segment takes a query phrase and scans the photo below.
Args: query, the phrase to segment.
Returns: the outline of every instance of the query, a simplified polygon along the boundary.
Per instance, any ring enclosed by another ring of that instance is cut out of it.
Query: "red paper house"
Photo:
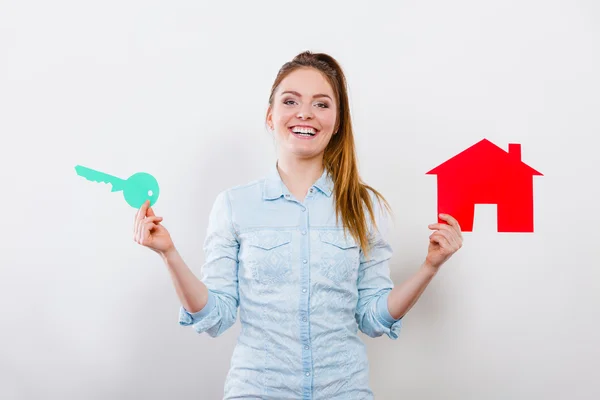
[[[488,140],[483,139],[430,171],[426,174],[437,175],[438,197],[438,213],[450,214],[458,220],[462,231],[471,233],[473,226],[475,204],[497,204],[497,216],[498,232],[533,232],[533,175],[543,175],[521,161],[521,151],[520,144],[509,144],[509,152],[505,151]]]

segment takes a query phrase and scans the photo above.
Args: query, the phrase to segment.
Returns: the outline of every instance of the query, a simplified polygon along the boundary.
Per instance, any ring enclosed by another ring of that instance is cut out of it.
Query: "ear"
[[[266,115],[265,120],[266,118],[266,122],[270,130],[273,130],[272,111],[272,110],[270,105],[267,109]]]

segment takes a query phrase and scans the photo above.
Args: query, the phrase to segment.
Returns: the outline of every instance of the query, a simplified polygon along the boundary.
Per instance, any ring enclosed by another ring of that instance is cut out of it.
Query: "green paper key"
[[[91,181],[108,183],[112,185],[112,192],[123,191],[123,195],[127,203],[134,208],[140,208],[146,200],[150,200],[150,206],[155,204],[159,195],[159,186],[157,180],[150,174],[143,172],[139,172],[132,175],[126,180],[101,172],[80,165],[76,165],[75,169],[78,175],[83,177]]]

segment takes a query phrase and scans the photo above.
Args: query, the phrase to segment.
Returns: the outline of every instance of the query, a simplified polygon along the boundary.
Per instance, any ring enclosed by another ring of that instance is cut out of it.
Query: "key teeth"
[[[93,178],[86,176],[82,176],[89,181],[94,182],[100,183],[111,184],[109,181],[95,178]]]
[[[87,180],[93,182],[103,183],[112,185],[113,190],[115,186],[113,181],[107,179],[103,179],[98,177],[100,174],[96,171],[92,169],[85,167],[81,165],[76,165],[75,168],[76,173]],[[116,189],[111,191],[117,191]]]
[[[111,192],[116,192],[124,190],[126,185],[125,181],[117,177],[89,168],[85,167],[81,165],[75,165],[76,174],[82,177],[89,181],[102,183],[111,185]]]

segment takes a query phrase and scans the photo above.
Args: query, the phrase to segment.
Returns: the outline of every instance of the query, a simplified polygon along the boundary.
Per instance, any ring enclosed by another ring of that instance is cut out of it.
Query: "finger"
[[[138,210],[138,211],[134,220],[134,221],[138,221],[142,219],[146,216],[146,213],[148,206],[149,201],[148,200],[142,204]]]
[[[161,221],[163,220],[163,218],[159,216],[155,216],[151,217],[147,217],[143,220],[145,225],[149,223],[156,224]]]
[[[446,220],[447,222],[448,223],[431,224],[436,226],[437,229],[441,229],[445,227],[449,229],[453,232],[453,234],[457,236],[457,241],[462,240],[462,235],[461,231],[460,226],[457,220],[447,214],[440,214],[440,218]]]
[[[448,242],[444,236],[438,231],[437,231],[429,235],[429,241],[438,245],[441,247],[447,246]]]
[[[139,244],[141,244],[142,230],[143,230],[141,221],[138,220],[136,223],[135,238],[134,236],[135,241]]]
[[[142,205],[140,208],[140,218],[145,218],[143,217],[147,216],[147,211],[149,207],[149,202],[147,199]]]
[[[447,224],[443,223],[435,223],[437,224],[432,224],[428,225],[428,228],[434,230],[438,230],[448,232],[451,236],[455,236],[458,235],[457,231],[452,227]]]
[[[141,244],[141,241],[144,235],[144,229],[145,223],[148,217],[144,217],[137,221],[136,226],[136,241]]]
[[[144,245],[148,244],[150,235],[150,230],[145,224],[141,227],[140,232],[138,238],[138,243],[142,245]]]
[[[141,237],[142,229],[143,229],[144,217],[143,217],[137,221],[136,222],[136,237],[138,242],[138,244]]]
[[[133,230],[134,240],[137,241],[137,235],[139,227],[139,222],[140,220],[139,215],[141,211],[141,207],[137,212],[135,218],[134,217]]]
[[[155,214],[152,208],[149,205],[146,215],[150,217],[151,216],[155,216]]]
[[[143,221],[140,227],[139,231],[139,235],[138,239],[140,244],[148,243],[148,240],[152,231],[157,228],[158,223],[164,218],[155,216],[153,217],[146,217]]]
[[[134,228],[136,223],[137,224],[138,220],[139,221],[142,209],[142,205],[137,211],[134,217]]]
[[[457,232],[460,237],[462,237],[461,228],[459,222],[455,218],[448,214],[441,213],[439,216],[442,219],[448,222],[449,225],[456,229]]]
[[[155,223],[151,222],[146,222],[143,227],[141,240],[141,244],[145,245],[149,244],[151,235],[151,232],[157,227]]]
[[[447,224],[443,223],[436,223],[434,224],[429,224],[428,227],[429,229],[438,230],[447,229],[445,230],[450,230],[453,228]]]
[[[436,234],[442,235],[446,240],[446,242],[448,245],[448,250],[452,251],[455,247],[459,247],[456,241],[453,236],[456,236],[453,232],[452,228],[447,227],[447,228],[436,231]]]
[[[434,229],[442,231],[447,231],[450,235],[448,238],[450,243],[458,249],[462,247],[462,243],[463,239],[460,231],[453,227],[447,224],[443,223],[438,223],[434,224],[430,224],[428,227],[431,229]]]
[[[446,231],[448,235],[446,236],[449,242],[452,247],[452,250],[455,251],[459,249],[462,245],[462,237],[460,236],[460,232],[455,229],[456,228],[448,227]]]
[[[460,247],[459,243],[461,240],[459,232],[453,227],[447,224],[435,224],[440,226],[438,228],[444,235],[448,240],[449,243],[457,248]]]
[[[431,235],[430,236],[430,241],[436,243],[443,249],[448,249],[450,246],[449,242],[447,241],[446,237],[439,232],[441,231],[437,231]]]
[[[439,216],[439,218],[447,222],[448,224],[449,225],[458,228],[458,222],[455,218],[448,214],[440,213]]]

